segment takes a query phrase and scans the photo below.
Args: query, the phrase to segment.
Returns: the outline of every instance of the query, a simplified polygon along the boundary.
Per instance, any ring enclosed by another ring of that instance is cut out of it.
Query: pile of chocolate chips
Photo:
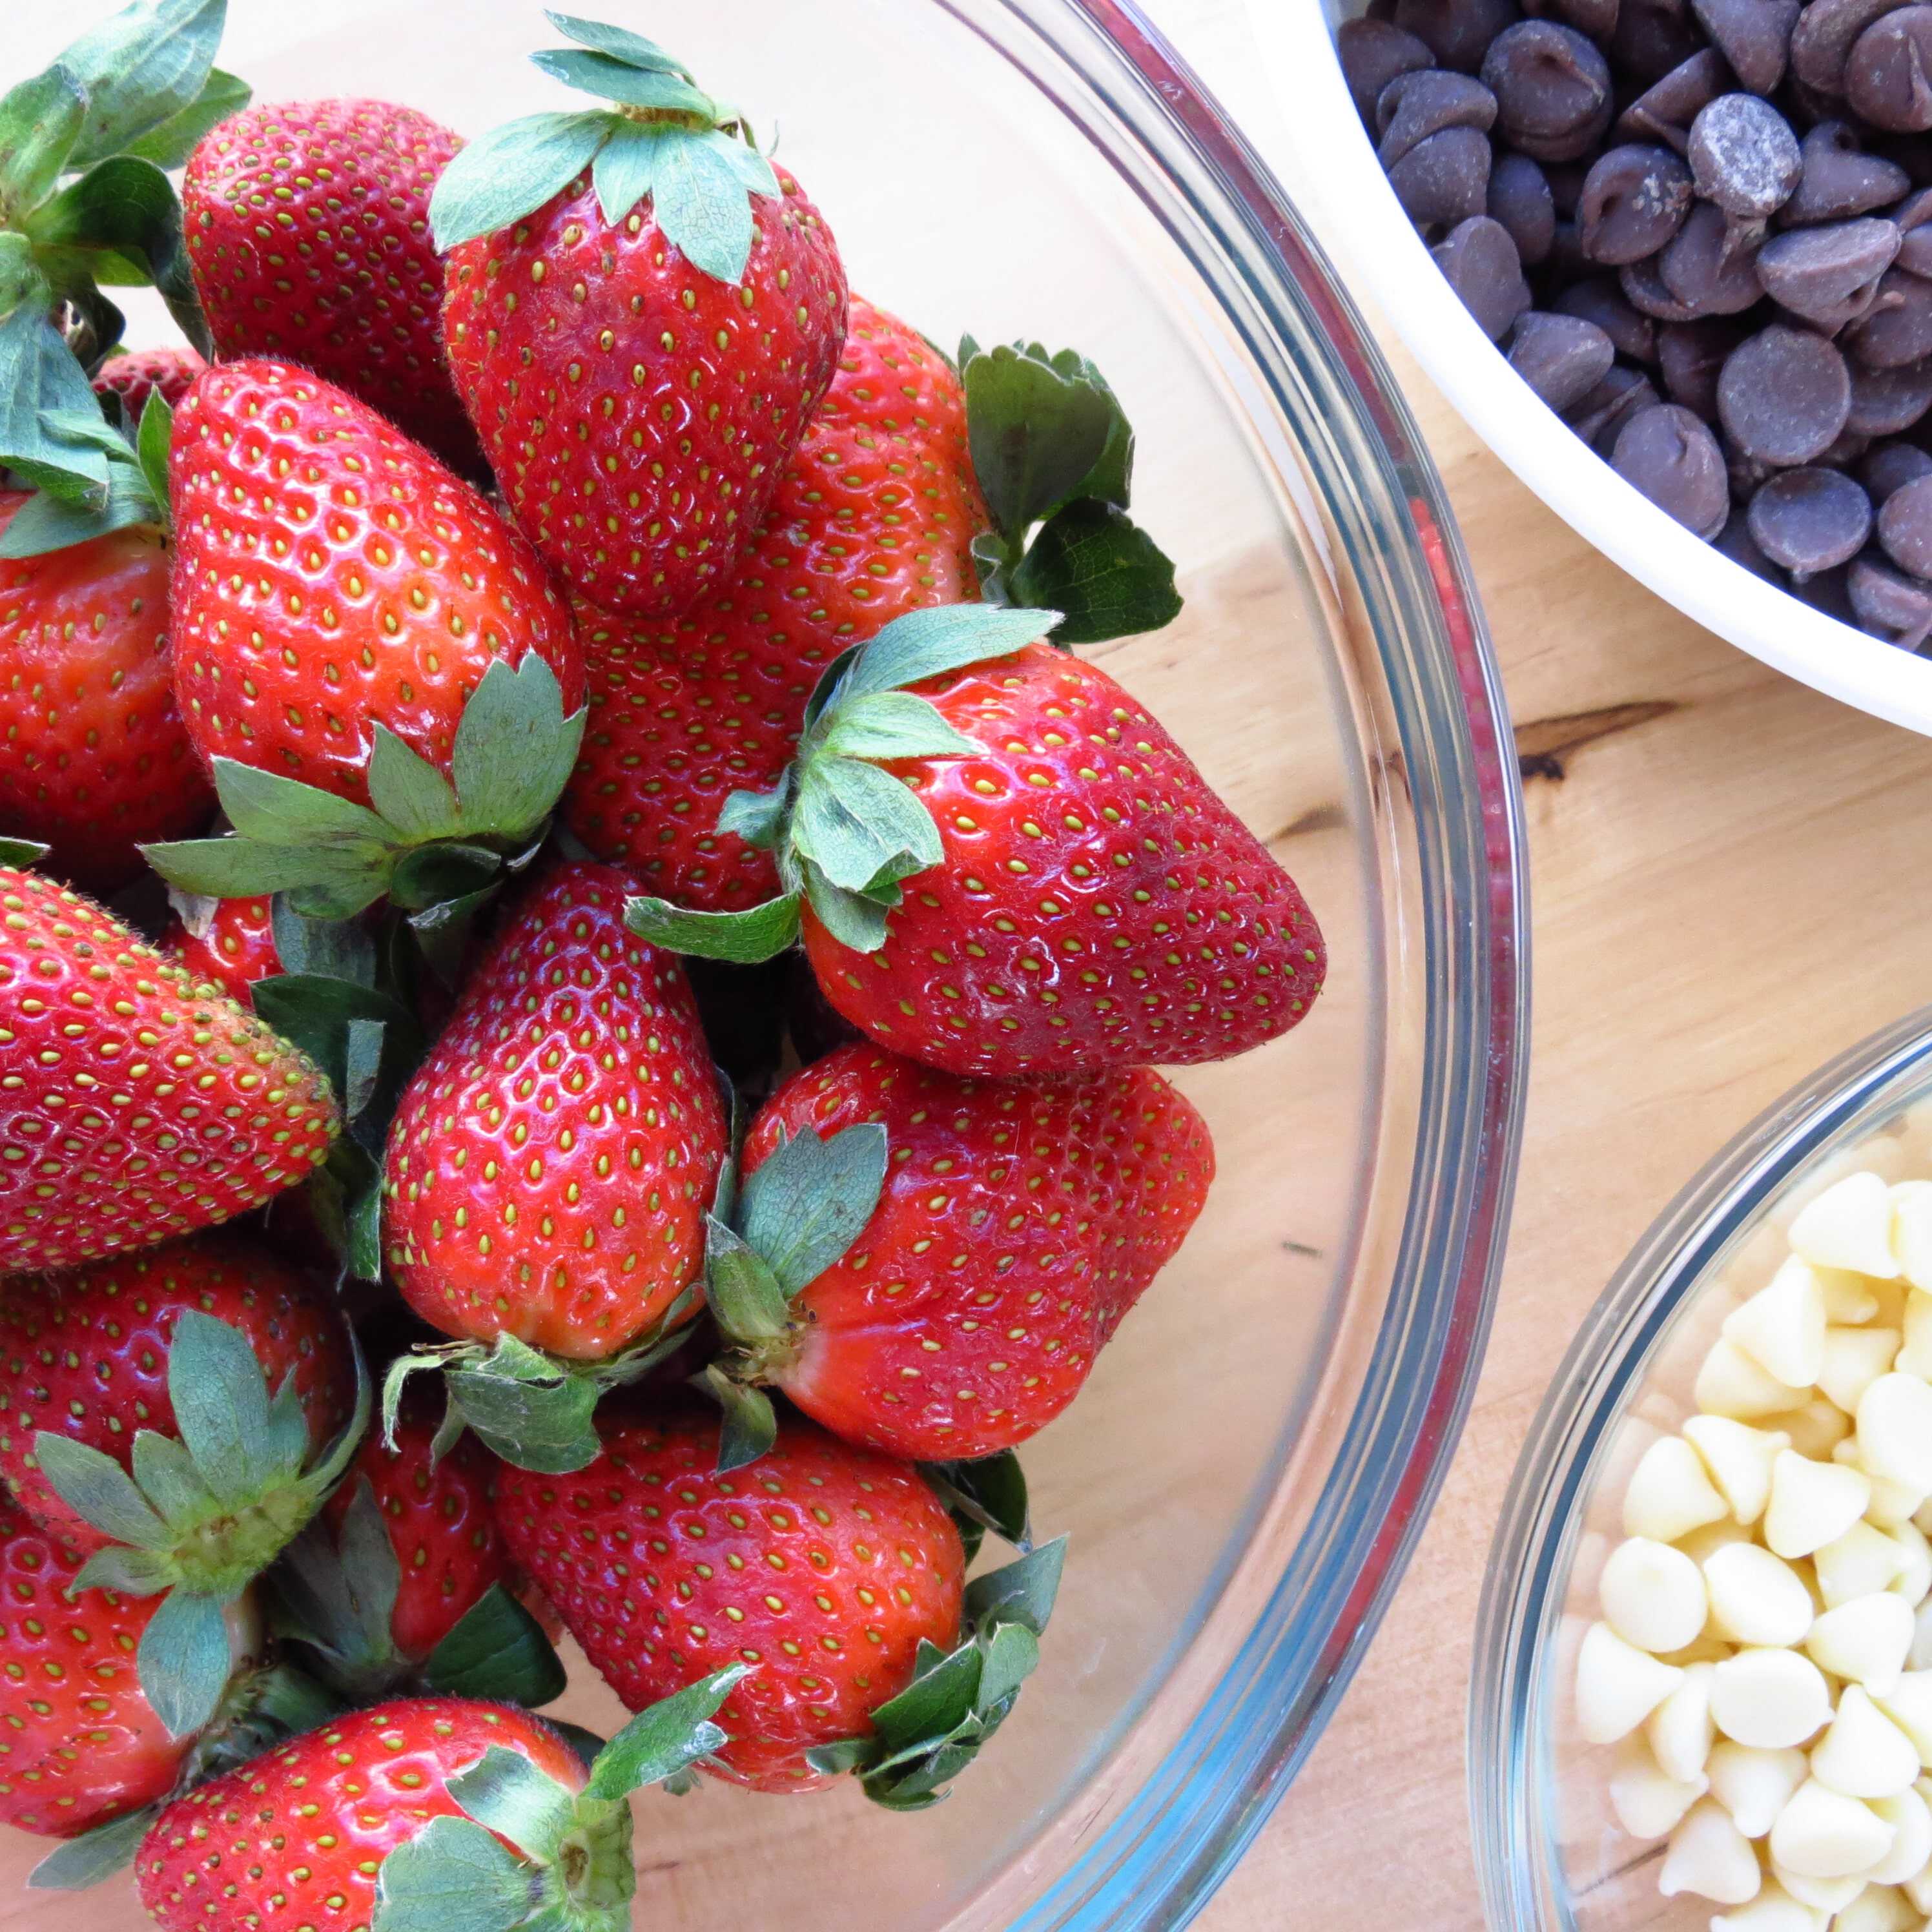
[[[1367,16],[1342,26],[1338,40],[1345,77],[1393,188],[1457,296],[1531,388],[1615,470],[1677,520],[1756,574],[1879,639],[1932,650],[1932,4],[1880,0],[1372,0]]]

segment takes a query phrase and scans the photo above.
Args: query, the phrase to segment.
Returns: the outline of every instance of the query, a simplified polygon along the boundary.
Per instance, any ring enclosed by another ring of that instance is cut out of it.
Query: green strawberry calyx
[[[405,1656],[395,1646],[392,1623],[402,1582],[401,1568],[372,1485],[365,1475],[358,1478],[338,1534],[319,1518],[289,1546],[265,1580],[271,1630],[284,1645],[298,1649],[312,1676],[358,1708],[399,1694],[423,1694],[479,1698],[534,1708],[553,1701],[566,1686],[565,1670],[541,1625],[527,1609],[500,1584],[493,1584],[425,1658]]]
[[[170,176],[208,130],[248,103],[249,88],[212,64],[226,20],[226,0],[134,0],[69,46],[50,66],[0,94],[0,466],[73,512],[104,510],[112,491],[112,455],[78,427],[105,421],[88,376],[121,340],[125,318],[103,290],[125,284],[155,286],[185,334],[205,356],[212,352],[184,245],[181,207]]]
[[[89,406],[80,410],[42,411],[42,428],[74,446],[100,454],[106,464],[106,487],[99,499],[73,500],[49,485],[40,488],[16,511],[0,534],[0,559],[22,560],[62,550],[124,527],[146,525],[165,530],[169,527],[168,461],[172,410],[158,392],[151,395],[131,436],[106,418],[89,392]]]
[[[379,1872],[373,1932],[513,1932],[513,1928],[543,1928],[545,1932],[622,1932],[636,1886],[629,1794],[644,1786],[678,1778],[728,1741],[712,1718],[747,1671],[742,1664],[706,1676],[638,1714],[595,1756],[584,1790],[573,1792],[518,1752],[493,1745],[475,1765],[448,1778],[446,1788],[466,1816],[437,1817],[386,1857]]]
[[[178,1438],[143,1428],[134,1435],[129,1469],[100,1450],[44,1430],[35,1436],[33,1456],[40,1474],[68,1506],[112,1541],[88,1558],[71,1588],[102,1587],[134,1595],[166,1594],[140,1638],[136,1661],[142,1690],[172,1738],[189,1736],[208,1724],[230,1676],[226,1611],[311,1518],[345,1470],[368,1420],[371,1395],[359,1351],[356,1351],[356,1393],[352,1417],[331,1443],[311,1459],[307,1420],[292,1371],[272,1396],[250,1342],[232,1325],[191,1308],[179,1315],[170,1342],[166,1374]]]
[[[1063,646],[1094,644],[1164,628],[1182,609],[1172,562],[1130,516],[1135,435],[1120,404],[1094,362],[1073,350],[1051,353],[1037,342],[982,347],[970,336],[962,339],[958,358],[973,464],[994,528],[974,540],[974,553],[987,602],[1060,612],[1054,640]]]
[[[1031,1550],[1011,1564],[972,1580],[966,1589],[962,1640],[951,1652],[922,1641],[912,1682],[902,1693],[872,1712],[871,1733],[814,1748],[806,1754],[815,1771],[856,1774],[866,1796],[889,1810],[922,1810],[938,1803],[1010,1714],[1022,1686],[1040,1661],[1040,1646],[1057,1597],[1066,1543],[1063,1537]]]
[[[52,848],[42,842],[24,838],[0,836],[0,866],[20,870],[31,868],[45,857]]]
[[[61,1845],[33,1868],[27,1882],[34,1888],[68,1890],[85,1889],[126,1868],[155,1818],[174,1799],[341,1714],[343,1702],[303,1672],[280,1662],[238,1671],[230,1680],[210,1723],[194,1739],[168,1796],[119,1816]]]
[[[739,913],[695,912],[647,896],[627,902],[627,926],[648,942],[681,952],[746,963],[772,957],[796,940],[802,902],[837,939],[859,951],[874,951],[884,942],[888,914],[902,902],[904,881],[941,861],[944,848],[929,810],[902,779],[883,767],[890,760],[970,755],[983,748],[949,724],[934,704],[904,687],[1015,652],[1053,630],[1058,613],[980,603],[925,608],[900,616],[829,664],[807,706],[800,742],[791,765],[770,793],[733,792],[722,808],[718,826],[774,854],[783,890],[777,898]]]
[[[284,893],[295,912],[324,920],[349,919],[385,896],[410,913],[422,934],[464,925],[500,885],[532,862],[548,832],[550,812],[575,764],[587,713],[563,714],[562,689],[550,664],[533,650],[514,668],[502,660],[491,664],[465,704],[454,733],[448,776],[378,721],[374,728],[366,774],[369,806],[226,758],[212,761],[216,792],[233,830],[224,836],[143,846],[148,862],[171,886],[199,896],[231,898]]]
[[[536,53],[534,64],[563,84],[612,102],[608,109],[535,114],[506,124],[466,146],[446,166],[431,196],[428,216],[439,252],[521,221],[588,170],[604,222],[616,228],[648,194],[657,228],[699,272],[734,286],[742,279],[754,236],[754,197],[778,197],[781,184],[739,112],[699,90],[689,72],[657,45],[625,28],[549,11],[545,18],[576,46]]]

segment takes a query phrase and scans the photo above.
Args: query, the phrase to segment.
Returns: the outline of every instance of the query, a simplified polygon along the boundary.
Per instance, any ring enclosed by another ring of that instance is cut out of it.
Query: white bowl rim
[[[1868,637],[1761,579],[1697,538],[1617,475],[1529,391],[1453,295],[1388,185],[1341,76],[1323,0],[1248,0],[1250,14],[1282,104],[1285,136],[1298,164],[1294,192],[1355,284],[1366,290],[1430,377],[1485,443],[1556,513],[1619,566],[1695,621],[1779,671],[1858,709],[1932,736],[1932,662]]]

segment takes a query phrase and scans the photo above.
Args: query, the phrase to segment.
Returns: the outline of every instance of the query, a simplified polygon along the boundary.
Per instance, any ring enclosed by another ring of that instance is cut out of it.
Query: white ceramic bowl
[[[1518,379],[1452,293],[1389,187],[1343,82],[1332,38],[1336,21],[1361,10],[1360,0],[1248,0],[1283,108],[1286,134],[1296,161],[1288,184],[1352,284],[1370,295],[1433,381],[1486,444],[1556,513],[1620,566],[1695,620],[1778,670],[1866,711],[1932,735],[1932,662],[1876,640],[1802,603],[1703,544],[1616,474]]]

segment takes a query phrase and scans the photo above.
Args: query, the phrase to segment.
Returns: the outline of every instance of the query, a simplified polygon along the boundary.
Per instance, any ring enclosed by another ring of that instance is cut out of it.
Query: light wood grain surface
[[[1466,1823],[1463,1727],[1477,1602],[1489,1540],[1523,1434],[1576,1322],[1655,1213],[1714,1149],[1796,1079],[1880,1024],[1932,998],[1932,901],[1924,890],[1932,743],[1847,710],[1777,676],[1682,617],[1593,552],[1490,456],[1384,330],[1381,334],[1448,483],[1474,562],[1524,758],[1532,876],[1534,1034],[1527,1138],[1499,1311],[1468,1427],[1413,1565],[1359,1676],[1306,1771],[1198,1923],[1204,1932],[1271,1932],[1350,1922],[1454,1932],[1483,1924]],[[1238,0],[1153,0],[1150,8],[1293,189],[1280,121]]]

